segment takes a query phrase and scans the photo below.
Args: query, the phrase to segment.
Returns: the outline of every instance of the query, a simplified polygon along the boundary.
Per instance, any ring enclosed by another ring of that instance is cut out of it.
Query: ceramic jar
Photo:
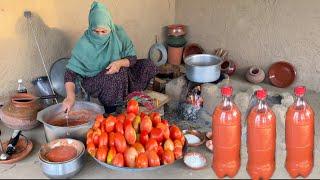
[[[246,74],[246,78],[249,82],[254,83],[258,83],[262,82],[265,78],[265,72],[260,68],[255,66],[251,66],[253,67],[250,67]]]
[[[223,61],[221,65],[221,72],[229,75],[230,76],[234,74],[236,70],[236,66],[234,62],[231,60],[226,59],[226,60]]]
[[[26,93],[19,93],[11,97],[10,101],[6,104],[0,109],[0,117],[6,126],[12,129],[19,130],[29,130],[37,126],[39,123],[36,118],[37,117],[37,113],[40,109],[41,107],[34,96],[32,94]]]

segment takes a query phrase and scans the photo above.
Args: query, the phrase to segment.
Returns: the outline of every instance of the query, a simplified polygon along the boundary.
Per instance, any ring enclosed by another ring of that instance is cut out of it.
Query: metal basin
[[[209,54],[197,54],[195,55],[191,55],[185,58],[184,61],[186,65],[186,75],[189,80],[195,82],[202,83],[213,82],[220,78],[220,66],[222,62],[221,58],[217,56]]]
[[[54,179],[68,179],[72,177],[78,173],[84,165],[84,161],[85,147],[83,143],[79,141],[72,139],[58,139],[46,144],[42,145],[40,150],[38,154],[42,171],[47,177]],[[51,149],[58,146],[64,146],[67,145],[74,147],[77,151],[77,156],[74,158],[68,161],[62,162],[51,162],[46,160],[44,156]]]
[[[105,109],[101,106],[97,104],[89,102],[83,101],[76,101],[74,106],[71,111],[70,114],[74,112],[76,115],[77,113],[75,112],[80,112],[84,110],[85,110],[91,113],[88,116],[87,123],[86,123],[79,125],[66,127],[56,126],[50,124],[47,122],[53,118],[59,117],[63,118],[65,117],[65,113],[63,111],[62,107],[62,103],[56,104],[48,107],[37,113],[37,120],[43,123],[44,125],[45,134],[47,142],[49,142],[56,139],[65,138],[70,138],[79,140],[84,142],[85,141],[86,133],[87,132],[89,128],[91,128],[94,122],[95,118],[97,114],[103,114]],[[70,121],[68,122],[71,122],[73,118],[69,115]]]

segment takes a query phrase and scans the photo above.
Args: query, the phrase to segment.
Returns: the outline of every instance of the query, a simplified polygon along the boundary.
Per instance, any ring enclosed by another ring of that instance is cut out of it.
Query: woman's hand
[[[71,97],[66,97],[68,98],[65,98],[62,104],[63,106],[63,111],[67,113],[68,113],[72,110],[71,109],[73,106],[75,102],[75,99]]]
[[[115,61],[109,64],[110,65],[106,68],[107,70],[106,74],[113,74],[118,73],[121,67],[128,67],[129,65],[129,60],[127,59],[122,59]]]

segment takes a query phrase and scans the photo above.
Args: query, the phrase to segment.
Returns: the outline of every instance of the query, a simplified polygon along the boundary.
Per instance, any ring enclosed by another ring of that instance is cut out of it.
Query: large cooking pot
[[[189,80],[194,82],[201,83],[213,82],[219,79],[220,75],[220,66],[222,62],[221,58],[217,56],[209,54],[194,54],[196,55],[191,55],[186,57],[184,60],[186,68],[186,75]]]
[[[61,119],[65,118],[65,114],[62,107],[62,103],[56,104],[48,107],[37,113],[37,120],[44,124],[44,128],[46,139],[49,142],[56,139],[65,138],[70,138],[79,140],[85,142],[86,134],[89,128],[91,128],[95,120],[96,114],[104,114],[104,108],[97,104],[89,102],[83,101],[76,101],[74,105],[69,114],[69,123],[72,124],[72,121],[77,119],[80,117],[84,117],[87,119],[87,123],[82,124],[78,125],[71,125],[67,127],[64,127],[50,124],[52,119]]]

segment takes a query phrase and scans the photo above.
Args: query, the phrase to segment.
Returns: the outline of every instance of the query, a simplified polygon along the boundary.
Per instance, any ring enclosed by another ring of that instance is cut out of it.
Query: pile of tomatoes
[[[182,158],[183,151],[183,147],[185,143],[185,138],[179,128],[174,125],[169,125],[167,120],[161,119],[160,113],[154,112],[147,114],[139,111],[139,107],[138,102],[134,100],[130,100],[127,105],[127,112],[116,116],[110,114],[106,119],[102,115],[98,115],[92,128],[87,133],[87,137],[86,141],[88,153],[100,161],[119,167],[141,168],[154,167],[172,163],[176,160]]]

